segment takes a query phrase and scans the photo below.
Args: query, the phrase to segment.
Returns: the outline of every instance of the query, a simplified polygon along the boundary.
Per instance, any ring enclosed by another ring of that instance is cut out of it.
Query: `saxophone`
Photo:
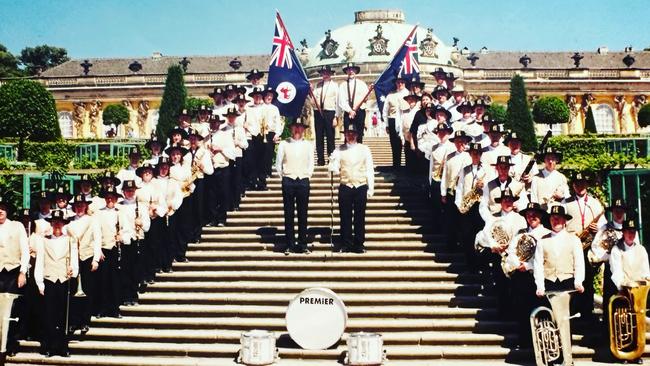
[[[611,297],[608,307],[609,317],[610,349],[616,359],[629,361],[637,359],[643,355],[646,343],[646,304],[650,283],[647,281],[637,281],[633,283],[624,285],[621,294]]]
[[[459,213],[463,214],[467,213],[476,203],[481,201],[483,194],[483,190],[482,185],[479,189],[479,186],[483,179],[485,175],[485,170],[481,177],[477,179],[472,189],[463,196],[461,202],[459,209]]]

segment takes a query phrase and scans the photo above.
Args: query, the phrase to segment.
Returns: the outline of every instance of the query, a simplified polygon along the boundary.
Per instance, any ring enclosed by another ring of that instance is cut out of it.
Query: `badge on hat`
[[[482,147],[480,143],[470,143],[469,146],[468,152],[477,152],[481,153],[482,151]]]
[[[535,212],[539,214],[543,218],[545,218],[548,214],[541,206],[539,203],[535,202],[529,202],[526,207],[525,209],[519,211],[520,215],[525,217],[528,211],[529,212]]]
[[[502,156],[498,156],[496,161],[494,164],[490,164],[493,166],[504,165],[511,166],[515,165],[511,162],[511,156],[507,155],[500,155]]]
[[[65,223],[69,221],[66,217],[64,210],[62,210],[56,209],[58,210],[53,210],[50,217],[46,218],[45,220],[50,222],[55,221],[61,221]]]
[[[461,141],[466,141],[468,142],[472,140],[472,138],[468,135],[467,135],[465,131],[461,130],[456,130],[453,135],[449,140],[449,141],[454,142],[457,140]]]
[[[509,199],[513,201],[516,201],[519,197],[515,195],[510,188],[506,187],[505,189],[501,191],[501,193],[500,197],[497,197],[493,200],[497,203],[499,203],[505,199]]]
[[[444,131],[451,133],[453,130],[448,124],[444,122],[440,122],[436,127],[434,132],[436,133]]]
[[[115,186],[117,186],[121,183],[120,179],[116,177],[115,173],[111,171],[105,171],[100,179],[99,179],[101,184],[107,184]]]
[[[73,206],[79,204],[90,203],[86,200],[85,195],[78,194],[74,196],[71,202],[71,203]]]
[[[627,219],[629,220],[625,220],[622,225],[622,230],[632,230],[634,231],[638,230],[638,226],[635,220],[633,219]]]
[[[133,180],[126,180],[122,183],[122,187],[121,187],[123,191],[127,189],[136,189],[138,188],[135,181]]]

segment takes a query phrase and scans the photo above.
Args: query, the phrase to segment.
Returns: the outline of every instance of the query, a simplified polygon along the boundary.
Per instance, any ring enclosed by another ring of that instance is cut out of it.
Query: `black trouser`
[[[202,233],[205,192],[206,179],[204,178],[194,180],[195,189],[191,196],[192,200],[192,212],[190,218],[191,225],[189,225],[191,230],[189,241],[195,243],[200,241],[201,233]]]
[[[266,184],[266,177],[264,169],[265,149],[265,145],[263,141],[263,137],[261,136],[253,136],[249,142],[250,156],[250,161],[249,159],[251,174],[251,179],[250,183],[252,187],[258,188]]]
[[[121,303],[121,291],[120,274],[118,268],[118,250],[116,246],[111,249],[102,249],[105,258],[99,267],[99,271],[100,279],[97,293],[101,303],[100,314],[106,316],[114,316],[119,315],[119,307]]]
[[[139,260],[140,273],[139,276],[139,281],[150,281],[154,279],[156,272],[162,268],[162,266],[159,253],[164,245],[165,235],[165,219],[156,215],[151,221],[149,230],[145,235],[145,239],[141,242],[141,246]]]
[[[271,176],[272,172],[273,158],[275,154],[275,141],[274,143],[275,132],[268,132],[266,135],[266,141],[264,144],[264,156],[263,161],[264,163],[262,171],[263,179],[263,185],[266,185],[266,178]]]
[[[182,262],[184,260],[190,233],[193,227],[192,222],[192,198],[189,196],[184,198],[181,205],[172,217],[174,219],[170,221],[170,228],[169,233],[174,236],[174,246],[172,254],[175,259]]]
[[[346,129],[351,124],[353,124],[357,130],[357,143],[363,143],[363,138],[365,131],[365,118],[366,114],[365,110],[360,110],[357,111],[354,119],[350,119],[349,114],[344,112],[344,128]]]
[[[243,193],[242,176],[242,168],[243,160],[240,156],[234,160],[230,161],[229,169],[230,171],[230,182],[231,186],[230,188],[233,193],[231,199],[230,209],[235,209],[239,207],[241,201],[241,197]]]
[[[97,283],[98,279],[98,272],[91,272],[93,258],[92,256],[84,260],[79,262],[79,273],[81,277],[81,284],[85,297],[76,299],[75,303],[79,304],[79,308],[73,313],[78,314],[78,321],[76,325],[81,327],[90,325],[94,309],[100,308],[97,302],[98,298],[97,293],[99,288]],[[72,290],[73,294],[77,292],[77,288],[79,285],[78,277],[75,285]]]
[[[132,302],[138,300],[138,294],[137,292],[139,283],[138,274],[137,262],[139,247],[139,241],[134,239],[129,245],[124,244],[120,247],[122,248],[120,272],[122,287],[122,302]]]
[[[66,321],[66,305],[68,293],[68,281],[59,282],[55,282],[45,279],[44,282],[45,287],[44,292],[44,298],[46,318],[46,336],[42,345],[45,351],[55,354],[62,354],[68,351],[68,338],[65,333]]]
[[[510,289],[510,285],[507,278],[503,272],[501,264],[502,258],[500,254],[490,252],[486,250],[485,254],[486,258],[489,263],[492,280],[497,298],[497,306],[500,317],[512,318],[513,316],[510,308],[511,306],[510,295],[511,297]]]
[[[455,248],[457,245],[460,238],[460,232],[459,228],[460,218],[460,213],[457,207],[454,202],[454,196],[448,193],[446,197],[446,202],[443,208],[443,218],[445,225],[445,229],[447,241],[447,245],[451,248]]]
[[[213,175],[213,184],[216,194],[216,202],[210,203],[213,207],[212,216],[212,222],[225,224],[227,219],[227,212],[230,207],[230,203],[232,196],[230,169],[229,167],[225,167],[221,168],[215,168]]]
[[[536,295],[536,288],[532,272],[528,271],[520,271],[516,270],[510,275],[512,295],[512,306],[518,325],[518,331],[519,335],[518,340],[519,344],[523,346],[532,346],[532,341],[530,323],[530,315],[533,309],[542,303]]]
[[[401,163],[402,142],[396,129],[396,122],[395,118],[388,118],[388,126],[387,126],[391,148],[392,154],[392,165],[394,169],[400,167]],[[397,128],[401,128],[400,124],[397,120]]]
[[[589,251],[584,249],[583,254],[585,266],[585,278],[583,283],[584,291],[582,294],[576,293],[572,299],[575,311],[581,313],[581,321],[590,322],[593,316],[594,302],[594,290],[593,281],[595,273],[595,268],[590,264],[587,253]]]
[[[476,235],[483,227],[485,224],[479,213],[479,205],[477,202],[466,214],[460,214],[460,220],[461,226],[456,230],[461,230],[460,239],[461,237],[461,245],[466,258],[469,270],[472,271],[478,269],[477,255],[474,244]]]
[[[415,151],[411,149],[411,146],[409,141],[405,141],[403,146],[405,159],[405,163],[407,170],[407,171],[411,176],[415,176],[416,171],[417,173],[416,158],[416,153]]]
[[[553,281],[546,279],[544,281],[545,292],[554,291],[571,291],[575,289],[574,278],[573,277],[563,280],[557,279]]]
[[[364,185],[354,188],[341,184],[338,190],[340,218],[340,234],[343,247],[350,249],[354,247],[362,247],[365,241],[365,218],[368,186]],[[354,220],[354,238],[352,232],[352,224]]]
[[[603,280],[603,300],[602,304],[603,316],[604,334],[609,335],[609,302],[612,296],[618,295],[618,290],[611,279],[611,269],[608,261],[604,263]]]
[[[443,223],[442,219],[443,207],[440,196],[440,182],[434,181],[436,180],[431,180],[429,198],[432,209],[432,227],[435,233],[444,233]]]
[[[297,210],[298,216],[298,241],[299,245],[302,249],[306,248],[307,242],[307,229],[308,207],[310,188],[310,182],[308,178],[298,179],[292,179],[288,177],[282,177],[282,183],[283,205],[285,222],[284,229],[285,227],[286,242],[289,247],[293,246],[295,242],[294,221],[294,210]]]
[[[172,236],[169,232],[173,218],[173,216],[164,216],[166,217],[159,218],[162,223],[158,225],[158,218],[152,221],[151,226],[160,225],[160,239],[155,247],[156,263],[156,268],[168,272],[171,268],[173,259],[172,256],[172,252],[174,243]]]
[[[20,266],[19,266],[9,271],[3,269],[0,273],[0,293],[9,293],[22,295],[26,292],[24,287],[20,289],[18,287],[18,276],[20,272]],[[23,325],[13,321],[9,322],[9,329],[7,343],[7,351],[17,351],[18,344],[18,340],[22,336],[21,331],[23,329]],[[25,311],[26,302],[23,296],[14,300],[12,306],[11,315],[13,318],[17,318],[22,322]]]
[[[324,165],[325,161],[324,156],[325,138],[327,141],[327,156],[329,157],[334,150],[335,146],[333,121],[335,117],[335,111],[327,110],[323,110],[322,113],[315,111],[314,118],[314,122],[317,157],[317,161],[318,165]]]
[[[254,183],[255,179],[253,177],[253,152],[252,139],[247,139],[248,147],[243,151],[242,162],[242,171],[243,187],[243,191],[254,188]]]

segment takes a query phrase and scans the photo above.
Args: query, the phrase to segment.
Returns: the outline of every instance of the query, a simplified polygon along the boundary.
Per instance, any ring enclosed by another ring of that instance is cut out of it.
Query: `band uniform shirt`
[[[440,179],[434,179],[435,172],[436,172],[441,168],[446,156],[455,151],[455,145],[446,139],[445,141],[435,143],[432,147],[432,151],[430,155],[429,164],[429,182],[431,183],[432,180],[440,181],[442,178],[442,174]]]
[[[610,255],[607,251],[603,246],[602,242],[605,238],[605,231],[609,229],[610,230],[614,230],[616,237],[617,241],[622,239],[622,224],[614,221],[611,221],[601,226],[598,231],[595,235],[591,245],[591,250],[594,260],[598,262],[602,262],[609,261]],[[640,245],[639,238],[638,234],[635,238],[635,242]]]
[[[565,197],[569,197],[570,193],[566,177],[561,173],[556,170],[550,171],[544,168],[533,176],[531,183],[531,201],[536,202],[545,207],[555,200],[553,196],[556,191],[561,193],[563,198],[558,201],[562,201]]]
[[[419,110],[416,105],[414,108],[409,108],[402,110],[400,115],[401,117],[400,123],[401,129],[398,134],[404,139],[408,138],[409,142],[416,138],[416,136],[409,136],[410,131],[412,123],[414,122],[414,117]],[[410,146],[406,147],[410,149]]]
[[[532,158],[531,156],[519,152],[518,154],[514,155],[511,154],[511,161],[514,165],[510,167],[510,175],[515,179],[519,181],[525,169]],[[538,168],[536,162],[532,167],[529,173],[530,176],[535,176],[538,172]]]
[[[632,282],[644,280],[650,277],[650,266],[648,260],[648,255],[646,249],[641,245],[635,242],[630,246],[622,242],[623,250],[617,245],[613,246],[609,261],[610,267],[612,275],[611,280],[620,291],[623,285],[629,284]]]
[[[577,197],[575,194],[561,202],[565,207],[568,214],[572,216],[572,219],[567,221],[566,230],[570,233],[578,235],[586,228],[590,225],[595,218],[604,211],[602,204],[597,199],[587,193],[584,197]],[[598,227],[606,224],[607,222],[605,215],[601,215],[597,223]]]
[[[122,183],[126,180],[134,180],[137,186],[139,186],[141,182],[141,178],[136,175],[136,171],[137,167],[134,167],[130,165],[127,167],[119,170],[119,171],[116,176]],[[116,190],[120,193],[122,192],[121,185],[117,185],[119,186],[116,186]]]
[[[217,131],[212,134],[209,143],[209,149],[213,152],[212,161],[214,169],[224,168],[229,166],[230,160],[236,159],[237,155],[236,149],[233,136],[233,128],[229,124],[225,124]],[[215,147],[222,150],[218,152],[214,151]]]
[[[356,78],[352,79],[348,79],[340,83],[338,95],[338,107],[344,112],[349,113],[356,107],[359,105],[368,92],[368,85],[363,81]],[[365,102],[359,106],[359,110],[366,110]]]
[[[198,179],[204,178],[205,175],[212,175],[214,171],[214,168],[212,164],[212,156],[209,150],[203,147],[199,146],[196,150],[190,149],[188,155],[190,155],[190,162],[193,164],[197,164],[198,170]]]
[[[293,179],[298,179],[311,178],[314,170],[314,147],[311,142],[303,139],[294,141],[293,137],[280,142],[278,147],[275,165],[277,173],[281,176]]]
[[[474,137],[475,142],[480,144],[482,148],[483,148],[487,147],[491,145],[491,141],[487,133],[483,132],[480,132],[482,133]]]
[[[4,223],[0,224],[0,270],[10,271],[20,266],[20,273],[27,273],[29,262],[29,247],[27,234],[25,229],[21,222],[6,219]]]
[[[525,194],[525,188],[524,184],[509,177],[504,182],[501,182],[498,177],[491,180],[484,185],[483,194],[479,208],[479,212],[484,221],[501,210],[501,204],[496,202],[496,198],[501,197],[501,191],[505,190],[505,188],[510,188],[510,189],[514,195],[519,196],[519,199],[514,203],[516,212],[526,208],[528,201],[527,197]]]
[[[374,192],[374,168],[371,151],[368,146],[358,143],[350,144],[346,143],[336,148],[330,157],[329,171],[334,172],[340,172],[340,184],[356,188],[368,184],[368,195],[371,196]]]
[[[123,245],[129,245],[136,240],[144,239],[144,234],[150,229],[150,218],[148,212],[148,205],[137,202],[136,206],[136,199],[129,200],[124,199],[119,202],[119,210],[125,219],[120,228],[120,235]],[[142,222],[142,226],[141,231],[136,229],[136,225],[135,222],[138,217]],[[138,213],[136,216],[136,207],[138,209]]]
[[[164,156],[164,154],[160,153],[162,154],[154,155],[152,154],[150,158],[143,161],[143,164],[148,163],[155,166],[156,165],[158,164],[159,158]]]
[[[172,215],[181,205],[183,201],[183,195],[180,186],[177,181],[166,176],[166,177],[157,177],[155,183],[157,189],[161,195],[161,201],[157,213],[159,217],[163,217],[166,215]]]
[[[320,80],[316,85],[313,92],[316,102],[320,107],[321,110],[326,111],[337,111],[337,105],[338,91],[339,87],[333,80],[325,81]]]
[[[117,234],[116,225],[118,225],[120,229],[125,226],[126,218],[122,212],[118,211],[118,206],[117,203],[115,208],[104,207],[96,213],[96,219],[100,226],[102,240],[101,240],[102,249],[112,250],[116,245],[116,236]]]
[[[535,252],[533,271],[537,290],[545,291],[544,279],[554,282],[558,280],[562,281],[574,277],[574,287],[582,286],[585,276],[585,266],[581,243],[578,237],[564,230],[557,233],[552,232],[544,236],[538,241]]]
[[[480,161],[478,165],[471,164],[466,166],[460,170],[455,190],[455,205],[460,208],[463,197],[473,190],[476,183],[481,179],[486,184],[485,177],[487,173]],[[479,194],[482,196],[482,188]]]
[[[477,137],[483,133],[483,127],[479,124],[476,121],[472,116],[468,118],[461,118],[452,123],[451,127],[455,131],[461,130],[466,132],[467,135],[471,136],[474,142],[478,142]]]
[[[261,105],[263,116],[262,123],[264,123],[266,127],[266,133],[272,132],[279,136],[281,135],[284,129],[284,124],[280,115],[278,107],[271,103],[266,103]]]
[[[382,115],[383,120],[386,126],[388,126],[388,119],[394,119],[397,121],[401,121],[401,111],[409,109],[409,105],[404,99],[405,96],[409,94],[409,90],[405,88],[399,91],[395,90],[387,95],[383,106]],[[396,123],[395,126],[396,132],[401,134],[400,127],[399,128],[400,123]]]
[[[94,262],[99,262],[101,255],[101,238],[102,240],[100,225],[95,218],[86,214],[80,217],[76,216],[72,217],[70,222],[66,226],[65,232],[72,238],[74,245],[78,245],[79,260],[84,261],[91,257]]]
[[[527,224],[524,217],[513,211],[507,212],[500,211],[496,214],[489,217],[485,222],[484,228],[476,235],[475,242],[480,244],[485,247],[490,248],[494,248],[498,246],[498,244],[494,239],[489,231],[490,231],[493,224],[496,220],[502,220],[502,226],[511,238],[522,229],[526,228]]]
[[[265,107],[264,104],[254,104],[247,107],[246,112],[244,116],[244,124],[243,126],[247,134],[247,138],[250,139],[254,136],[259,136],[261,133],[262,125],[264,117],[264,111]],[[224,127],[223,124],[220,129]]]
[[[34,275],[35,281],[40,291],[44,291],[45,288],[44,281],[46,279],[52,282],[58,282],[62,283],[68,280],[67,258],[69,257],[70,266],[72,270],[72,277],[77,277],[78,273],[78,253],[76,243],[71,243],[69,236],[65,235],[57,236],[52,235],[45,237],[40,237],[36,244],[36,257]]]
[[[471,157],[466,151],[460,152],[456,150],[446,155],[442,175],[440,191],[441,196],[447,196],[449,190],[453,190],[456,186],[459,173],[462,168],[471,163]]]
[[[497,177],[496,167],[492,165],[495,164],[499,156],[510,155],[510,149],[503,144],[499,144],[497,147],[493,147],[490,145],[482,149],[481,161],[486,168],[489,172],[490,179]]]
[[[88,215],[92,215],[99,210],[104,207],[106,203],[104,199],[98,196],[93,196],[91,192],[87,194],[83,194],[85,199],[89,204],[87,212]]]
[[[191,172],[190,163],[183,161],[183,163],[179,163],[171,165],[169,169],[169,174],[170,178],[176,180],[181,187],[186,186],[190,181],[191,177]],[[189,186],[190,192],[193,192],[194,184],[190,183]],[[185,154],[185,157],[188,157],[189,154]]]
[[[550,233],[551,231],[545,227],[541,223],[534,229],[529,226],[519,231],[512,239],[507,249],[506,264],[510,271],[515,270],[522,264],[527,271],[532,271],[534,267],[534,260],[535,256],[534,253],[528,261],[522,263],[517,254],[518,243],[523,235],[530,235],[538,242],[546,235]]]
[[[431,159],[431,154],[434,148],[434,146],[440,143],[440,139],[435,132],[435,130],[437,123],[435,119],[428,119],[427,122],[419,126],[418,127],[416,135],[417,142],[417,146],[420,151],[424,153],[425,158],[429,160]]]
[[[249,145],[245,130],[243,127],[243,123],[238,123],[237,121],[240,121],[238,116],[238,119],[235,123],[235,125],[226,124],[225,126],[222,126],[224,130],[228,130],[232,134],[233,140],[235,147],[235,158],[243,158],[243,151],[247,149]]]

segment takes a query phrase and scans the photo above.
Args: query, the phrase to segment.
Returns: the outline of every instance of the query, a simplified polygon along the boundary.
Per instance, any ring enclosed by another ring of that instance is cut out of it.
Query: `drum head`
[[[302,349],[319,350],[327,349],[338,342],[346,328],[347,314],[344,303],[333,291],[325,288],[311,288],[303,291],[291,301],[286,313],[286,325],[290,336]]]

